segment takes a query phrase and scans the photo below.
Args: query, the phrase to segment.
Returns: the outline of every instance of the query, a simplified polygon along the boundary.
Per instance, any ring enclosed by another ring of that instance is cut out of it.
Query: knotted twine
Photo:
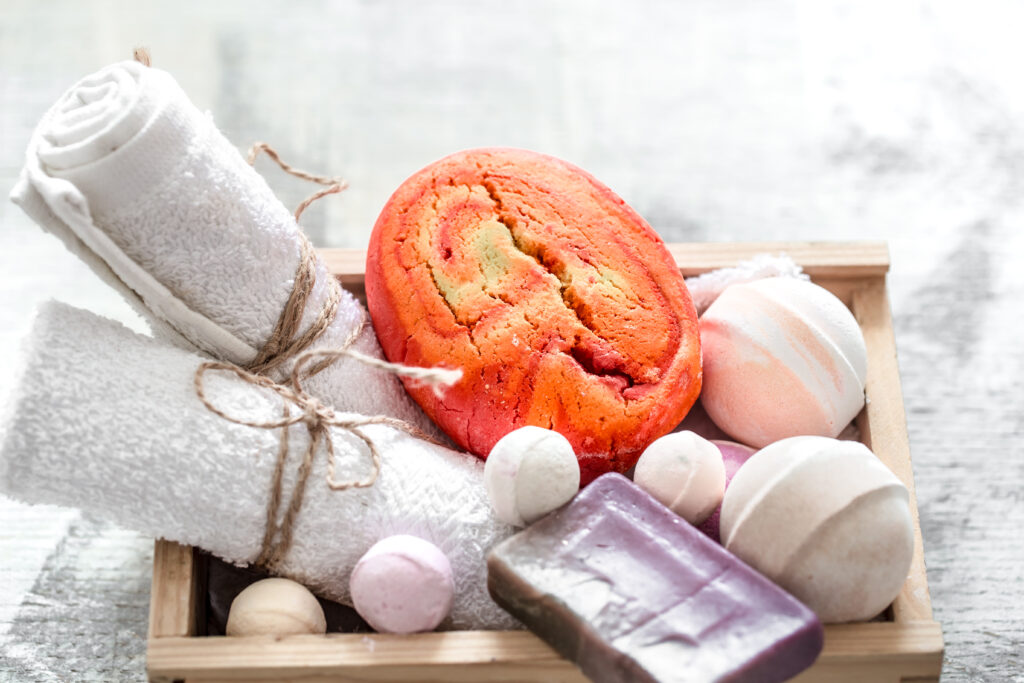
[[[291,546],[295,521],[302,506],[305,490],[316,455],[322,449],[326,455],[326,484],[333,491],[371,487],[379,476],[382,456],[375,442],[360,428],[371,425],[386,425],[435,444],[442,445],[414,425],[390,416],[338,416],[333,409],[307,393],[302,380],[318,373],[342,357],[349,357],[367,365],[437,387],[453,385],[461,376],[461,370],[414,367],[383,361],[361,353],[351,348],[367,324],[366,313],[339,348],[306,350],[333,323],[341,297],[340,285],[334,277],[329,278],[326,302],[311,325],[300,333],[302,315],[316,281],[318,258],[308,239],[300,230],[300,258],[292,290],[272,333],[253,361],[245,368],[225,362],[204,362],[197,368],[194,378],[195,393],[209,411],[234,423],[262,429],[282,431],[268,501],[265,530],[256,564],[273,571],[278,568]],[[210,371],[228,372],[243,381],[276,394],[282,401],[282,418],[275,420],[250,420],[230,415],[213,404],[206,395],[204,377]],[[344,429],[364,443],[371,458],[371,471],[366,477],[338,481],[335,476],[335,451],[331,427]],[[340,192],[348,186],[342,179],[314,175],[290,166],[267,143],[259,142],[251,150],[247,159],[251,165],[262,150],[288,173],[326,186],[299,204],[295,214],[296,223],[310,203],[326,195]],[[284,476],[289,454],[289,426],[303,423],[309,432],[309,441],[298,468],[289,503],[279,523],[278,519],[282,505]],[[294,358],[286,384],[273,381],[266,375]]]
[[[305,489],[315,457],[322,443],[327,458],[326,483],[332,491],[373,486],[380,473],[381,455],[376,443],[360,428],[376,424],[387,425],[439,445],[437,441],[412,424],[386,415],[349,417],[338,416],[331,407],[321,402],[307,392],[302,384],[304,366],[317,356],[331,362],[345,355],[354,356],[349,346],[357,337],[363,326],[357,326],[341,348],[312,350],[298,355],[291,374],[290,385],[276,383],[267,377],[253,373],[233,364],[222,362],[203,362],[193,376],[196,394],[208,410],[233,423],[269,430],[281,429],[281,437],[268,502],[266,523],[260,553],[254,564],[273,570],[277,569],[291,545],[295,520],[302,506]],[[204,376],[207,371],[226,371],[245,382],[277,394],[283,401],[282,417],[278,420],[256,421],[229,415],[211,402],[205,394]],[[343,428],[365,443],[371,457],[372,470],[364,479],[335,480],[335,455],[331,427]],[[304,422],[309,434],[309,442],[299,466],[289,504],[281,521],[277,521],[282,503],[284,474],[289,452],[289,426]],[[434,368],[389,368],[392,373],[418,378],[433,384],[451,384],[462,374],[458,371],[446,371],[450,375],[430,374]],[[297,408],[299,413],[292,415],[292,407]]]
[[[247,365],[247,369],[256,374],[266,375],[306,349],[328,328],[335,318],[341,297],[340,285],[334,277],[329,277],[327,284],[327,299],[317,318],[303,334],[298,333],[306,304],[316,282],[316,269],[318,262],[314,248],[301,229],[298,233],[300,244],[300,256],[292,290],[272,333],[254,359]],[[258,142],[251,148],[247,160],[252,166],[261,150],[265,152],[287,172],[297,177],[328,186],[304,200],[295,211],[294,217],[297,224],[305,209],[318,198],[343,191],[347,186],[347,182],[341,179],[318,176],[297,169],[282,161],[276,151],[265,142]],[[334,360],[325,358],[308,371],[312,376],[327,367]],[[360,331],[365,323],[365,316],[357,327]]]

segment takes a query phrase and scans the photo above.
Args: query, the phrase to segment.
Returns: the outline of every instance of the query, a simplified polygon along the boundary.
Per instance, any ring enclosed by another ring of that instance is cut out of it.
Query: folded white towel
[[[41,227],[55,234],[155,322],[154,331],[160,337],[170,328],[178,346],[183,339],[218,358],[243,365],[252,360],[271,334],[290,294],[300,257],[300,233],[294,219],[259,176],[217,129],[210,117],[198,111],[169,74],[131,61],[112,65],[78,82],[46,113],[31,138],[22,175],[11,196]],[[407,420],[435,435],[438,431],[406,395],[398,380],[345,358],[307,382],[310,393],[340,409],[367,414],[385,414]],[[345,291],[336,318],[312,348],[342,346],[351,330],[367,316],[364,308]],[[317,263],[317,281],[303,313],[302,329],[309,327],[319,314],[328,295],[328,274],[322,261]],[[369,326],[351,348],[379,358],[382,352]]]
[[[262,543],[268,495],[281,432],[238,425],[213,414],[197,399],[192,377],[203,357],[136,334],[114,322],[63,304],[49,303],[41,309],[29,339],[21,374],[0,427],[0,492],[24,502],[75,506],[140,532],[204,548],[233,563],[250,563],[258,556]],[[379,479],[372,487],[333,491],[327,487],[325,454],[318,453],[294,529],[294,540],[279,569],[321,595],[349,604],[348,577],[358,558],[378,540],[399,533],[412,534],[433,542],[449,556],[456,581],[456,602],[445,629],[513,629],[517,623],[491,600],[486,589],[485,551],[515,531],[495,518],[485,493],[482,461],[383,426],[362,427],[384,452]],[[207,374],[207,398],[234,417],[257,420],[279,419],[282,402],[277,396],[229,376]],[[337,478],[362,477],[372,470],[365,446],[345,430],[333,429]],[[302,424],[290,428],[291,448],[283,490],[290,493],[309,435]]]

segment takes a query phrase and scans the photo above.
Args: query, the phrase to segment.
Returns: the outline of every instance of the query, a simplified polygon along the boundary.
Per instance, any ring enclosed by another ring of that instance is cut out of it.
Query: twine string
[[[341,288],[336,278],[328,276],[326,299],[317,317],[305,331],[300,332],[303,315],[315,285],[320,262],[312,245],[300,230],[300,254],[291,292],[271,334],[254,359],[244,368],[230,363],[211,361],[200,364],[194,375],[195,392],[204,406],[217,416],[236,424],[281,432],[268,500],[264,533],[256,563],[273,571],[278,569],[292,544],[295,522],[302,507],[306,488],[317,454],[323,450],[326,457],[326,483],[333,492],[373,486],[380,473],[382,458],[378,445],[361,427],[385,425],[438,445],[438,441],[412,424],[386,415],[364,416],[338,416],[333,409],[309,394],[302,381],[313,376],[343,357],[348,357],[368,366],[438,388],[453,385],[461,376],[461,370],[414,367],[384,361],[352,349],[367,325],[366,313],[351,329],[340,347],[309,350],[310,346],[330,327],[337,314],[341,298]],[[250,420],[232,415],[212,402],[206,392],[205,377],[208,372],[228,373],[248,384],[277,396],[282,403],[281,418],[267,420]],[[343,429],[363,443],[370,457],[370,472],[365,477],[339,480],[336,475],[336,456],[332,428]],[[296,223],[309,205],[322,197],[340,192],[348,186],[343,179],[315,175],[295,168],[283,161],[269,144],[261,142],[253,146],[247,158],[252,165],[260,152],[267,153],[286,173],[325,186],[301,203],[295,212]],[[284,481],[290,450],[289,427],[305,424],[309,436],[284,513]],[[294,358],[294,363],[284,383],[277,383],[267,375]]]
[[[296,369],[289,384],[279,384],[266,377],[229,363],[212,361],[201,363],[194,376],[195,393],[207,409],[222,418],[236,424],[267,430],[282,430],[267,508],[267,519],[261,551],[256,563],[271,569],[279,564],[291,546],[295,521],[302,506],[307,483],[317,454],[322,450],[326,456],[326,483],[330,489],[336,491],[374,486],[380,473],[382,458],[378,445],[360,428],[373,425],[386,425],[437,445],[441,444],[416,426],[399,419],[384,415],[368,416],[339,415],[328,405],[311,396],[302,384],[300,368],[320,356],[336,359],[342,356],[349,356],[359,359],[362,354],[353,355],[350,349],[343,348],[306,351],[296,359]],[[280,398],[283,406],[281,418],[265,420],[250,419],[233,415],[215,404],[208,395],[205,379],[208,372],[227,373],[250,385],[270,392]],[[331,427],[343,429],[357,438],[366,446],[370,459],[370,471],[366,476],[339,480],[336,475],[336,453]],[[289,427],[303,423],[308,430],[309,440],[298,469],[290,500],[281,522],[277,522],[282,506],[285,470],[289,454]],[[452,375],[446,373],[421,380],[434,384],[450,384]]]
[[[340,193],[348,187],[348,182],[344,178],[317,175],[294,167],[281,159],[277,151],[266,142],[256,142],[250,149],[247,160],[250,165],[254,165],[256,159],[260,153],[264,153],[274,161],[287,173],[304,180],[325,186],[324,189],[319,190],[308,197],[299,204],[295,212],[294,217],[297,223],[306,208],[319,199],[330,194]]]
[[[300,231],[300,258],[289,297],[269,337],[254,359],[247,365],[248,369],[257,374],[268,374],[305,350],[322,335],[335,319],[341,299],[341,286],[334,277],[328,275],[327,288],[327,297],[317,317],[305,332],[299,333],[304,311],[315,284],[318,261],[315,251],[308,239]],[[352,337],[359,335],[366,323],[365,317],[353,329]],[[312,369],[311,374],[315,374],[327,367],[326,362]]]
[[[246,367],[256,374],[269,374],[306,349],[328,328],[335,318],[341,298],[341,288],[336,279],[330,276],[327,285],[327,297],[316,319],[303,333],[299,333],[303,315],[315,284],[318,261],[313,247],[301,229],[298,233],[300,244],[299,262],[288,299],[269,337],[256,356]],[[342,191],[348,187],[347,181],[340,178],[316,175],[296,168],[283,161],[275,149],[265,142],[258,142],[249,150],[248,163],[252,166],[260,152],[266,153],[288,173],[305,180],[327,186],[301,202],[294,214],[296,224],[306,208],[322,197]],[[152,66],[149,49],[140,46],[133,49],[133,59],[147,67]],[[311,376],[325,369],[332,361],[325,360],[308,371]],[[365,317],[357,326],[356,336],[361,332],[366,323]]]
[[[327,299],[315,321],[300,335],[299,330],[306,305],[316,282],[318,261],[315,251],[308,238],[299,230],[300,256],[292,290],[272,333],[253,361],[247,367],[254,372],[264,375],[274,370],[309,347],[328,328],[335,318],[341,298],[341,288],[335,277],[329,277]],[[305,209],[312,203],[325,196],[340,192],[349,185],[344,179],[313,174],[294,167],[283,160],[275,149],[265,142],[257,142],[250,149],[246,160],[252,166],[261,151],[271,158],[286,172],[298,178],[327,186],[302,201],[295,212],[294,217],[297,224]],[[325,359],[309,371],[311,375],[320,372],[332,362]],[[359,324],[357,334],[361,331],[366,322],[364,318]]]

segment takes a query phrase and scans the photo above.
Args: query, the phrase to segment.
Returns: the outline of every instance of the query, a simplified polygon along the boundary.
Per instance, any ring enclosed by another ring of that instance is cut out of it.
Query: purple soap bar
[[[643,681],[784,681],[813,664],[823,645],[823,628],[813,612],[620,475],[607,473],[588,485],[572,502],[495,547],[488,556],[488,589],[496,601],[596,682]]]

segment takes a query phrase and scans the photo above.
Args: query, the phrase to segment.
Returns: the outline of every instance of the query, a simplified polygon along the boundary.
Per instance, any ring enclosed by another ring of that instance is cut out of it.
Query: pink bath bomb
[[[867,362],[865,342],[856,319],[841,301],[825,289],[808,281],[778,277],[729,286],[700,319],[704,379],[701,400],[711,420],[737,441],[761,448],[784,438],[800,435],[836,437],[863,407]]]
[[[735,474],[740,468],[756,451],[751,447],[735,442],[723,440],[712,440],[711,442],[718,448],[722,455],[725,467],[726,481],[725,485],[726,491]],[[721,505],[720,503],[707,519],[697,527],[699,529],[716,542],[720,542],[720,525]]]
[[[409,633],[434,630],[451,610],[454,594],[454,584],[450,563],[442,551],[428,541],[410,535],[395,535],[379,541],[359,560],[351,575],[350,589],[355,609],[376,631],[390,633]]]

